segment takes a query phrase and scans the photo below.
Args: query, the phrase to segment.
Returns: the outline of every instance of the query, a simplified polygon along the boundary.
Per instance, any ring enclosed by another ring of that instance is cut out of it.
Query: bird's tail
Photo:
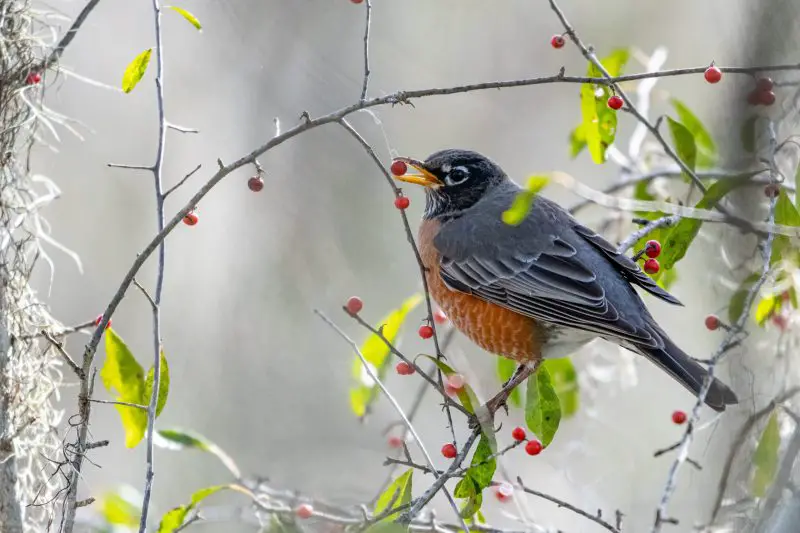
[[[639,351],[649,359],[667,372],[675,379],[694,394],[698,395],[702,388],[708,371],[696,361],[690,357],[665,335],[663,335],[664,349],[656,349],[644,347],[639,347]],[[738,400],[734,392],[725,384],[714,378],[706,395],[705,400],[706,405],[719,412],[724,411],[727,405],[737,404]]]

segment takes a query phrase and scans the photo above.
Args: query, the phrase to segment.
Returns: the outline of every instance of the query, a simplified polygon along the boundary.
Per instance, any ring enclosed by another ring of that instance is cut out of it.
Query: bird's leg
[[[479,408],[475,415],[474,419],[470,421],[470,426],[474,428],[487,422],[491,425],[493,421],[495,413],[502,407],[507,408],[507,400],[514,389],[536,371],[539,365],[538,362],[526,363],[520,365],[510,379],[506,382],[501,390],[492,398]]]

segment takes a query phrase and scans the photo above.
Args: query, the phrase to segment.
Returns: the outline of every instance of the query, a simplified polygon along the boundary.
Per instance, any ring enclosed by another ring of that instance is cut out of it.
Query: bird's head
[[[394,159],[403,162],[414,171],[396,177],[397,180],[424,186],[426,191],[426,203],[425,218],[449,218],[458,216],[460,212],[471,207],[495,187],[507,181],[508,177],[498,165],[486,157],[476,152],[457,149],[446,149],[434,153],[423,161],[402,157]]]

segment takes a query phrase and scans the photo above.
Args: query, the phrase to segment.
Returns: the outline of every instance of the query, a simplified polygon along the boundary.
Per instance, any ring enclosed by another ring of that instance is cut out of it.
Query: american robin
[[[634,261],[602,237],[580,223],[555,202],[537,194],[527,217],[517,226],[505,224],[500,217],[522,189],[494,162],[477,152],[450,148],[434,153],[423,162],[408,158],[397,158],[416,170],[396,179],[426,187],[426,205],[417,240],[432,299],[444,310],[456,328],[485,350],[522,363],[512,386],[528,376],[543,359],[565,357],[598,336],[646,357],[696,395],[702,389],[708,371],[679,348],[651,316],[634,285],[671,304],[682,305],[675,297],[658,286]],[[738,401],[731,388],[714,378],[704,402],[718,412]],[[504,402],[505,398],[496,397],[488,403],[491,414]]]

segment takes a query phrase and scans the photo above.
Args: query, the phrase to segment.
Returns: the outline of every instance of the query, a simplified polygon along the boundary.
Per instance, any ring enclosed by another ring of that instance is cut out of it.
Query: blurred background
[[[374,323],[420,288],[419,275],[388,186],[366,154],[341,128],[327,125],[289,141],[261,158],[267,186],[257,195],[247,189],[252,167],[232,173],[198,207],[199,225],[178,227],[169,237],[163,308],[163,339],[172,377],[169,401],[158,424],[198,430],[226,450],[247,474],[267,476],[274,485],[348,504],[371,500],[386,476],[384,427],[397,419],[387,401],[381,399],[365,425],[355,419],[348,400],[353,353],[311,310],[323,309],[360,342],[366,334],[340,311],[344,300],[357,293],[366,302],[362,316]],[[182,4],[204,24],[200,34],[174,12],[164,12],[165,91],[168,121],[200,130],[199,135],[168,133],[164,186],[169,187],[200,163],[203,168],[167,201],[169,218],[215,170],[217,157],[230,163],[273,136],[275,116],[287,130],[305,110],[313,117],[355,102],[361,90],[364,8],[345,0],[189,1]],[[33,170],[56,180],[64,194],[46,213],[56,239],[82,257],[83,274],[68,257],[53,251],[56,267],[52,288],[43,263],[36,284],[64,324],[82,323],[102,312],[134,258],[156,232],[152,177],[146,172],[108,168],[107,163],[152,164],[158,137],[152,69],[133,93],[125,94],[63,74],[48,91],[48,106],[75,119],[83,140],[63,130],[53,150],[41,145],[34,151]],[[552,446],[535,459],[516,449],[502,460],[508,472],[532,486],[590,510],[622,511],[627,532],[649,528],[672,457],[653,458],[653,451],[676,442],[683,430],[670,422],[671,411],[693,407],[693,397],[644,360],[598,342],[573,359],[581,374],[581,407],[578,415],[564,422]],[[373,2],[370,94],[555,74],[562,65],[568,74],[584,74],[585,62],[571,44],[554,51],[549,38],[563,30],[546,2],[455,0]],[[618,178],[618,166],[593,164],[587,154],[569,159],[568,134],[580,121],[578,85],[541,86],[419,99],[411,106],[384,107],[350,117],[384,162],[398,154],[421,158],[447,146],[474,149],[494,159],[520,183],[531,173],[561,170],[598,189]],[[664,45],[669,53],[665,68],[753,62],[749,44],[758,6],[741,0],[642,2],[578,0],[560,5],[583,38],[603,56],[617,47],[634,46],[628,72],[643,71],[637,59]],[[126,65],[154,41],[150,3],[103,0],[63,56],[63,68],[86,78],[118,88]],[[704,329],[702,317],[725,306],[730,295],[699,245],[682,264],[673,293],[687,305],[682,310],[647,299],[656,317],[690,354],[707,358],[721,337]],[[709,126],[724,154],[738,116],[734,104],[746,80],[732,76],[713,86],[698,76],[662,79],[653,93],[655,112],[665,112],[668,93],[683,99]],[[96,450],[84,473],[83,495],[97,494],[121,484],[143,485],[145,448],[125,449],[119,416],[111,406],[93,408],[92,437],[111,439],[111,446]],[[724,424],[701,435],[691,454],[705,470],[684,469],[671,510],[685,530],[704,519],[714,497],[729,424]],[[158,451],[156,457],[154,517],[184,502],[194,490],[228,480],[226,471],[207,455]],[[152,360],[151,320],[148,301],[132,289],[112,320],[144,366]],[[458,335],[449,356],[486,399],[498,389],[493,358]],[[566,531],[596,531],[597,527],[545,501],[526,499],[527,516]],[[449,439],[443,414],[430,395],[417,420],[426,445],[434,452]],[[432,345],[414,334],[425,313],[419,306],[409,317],[400,346],[407,353],[432,352]],[[386,383],[406,407],[411,403],[419,381],[391,374]],[[509,511],[487,497],[486,516],[490,523],[510,525]],[[414,231],[424,203],[421,191],[408,188]],[[194,525],[200,531],[253,531],[249,524]],[[733,380],[743,404],[757,404],[746,378]],[[544,194],[567,206],[580,199],[553,185]],[[609,213],[595,208],[580,215],[596,228]],[[617,141],[624,147],[635,123],[623,116]],[[72,19],[84,4],[72,0],[54,6]],[[73,413],[75,388],[65,388],[61,408]],[[70,337],[68,348],[77,354],[89,337]],[[139,280],[152,287],[154,266],[151,260]],[[513,409],[504,429],[522,422],[521,412]],[[461,441],[468,431],[464,420],[455,418]],[[420,490],[430,481],[418,475],[414,485]],[[450,517],[445,503],[438,502],[441,517]]]

